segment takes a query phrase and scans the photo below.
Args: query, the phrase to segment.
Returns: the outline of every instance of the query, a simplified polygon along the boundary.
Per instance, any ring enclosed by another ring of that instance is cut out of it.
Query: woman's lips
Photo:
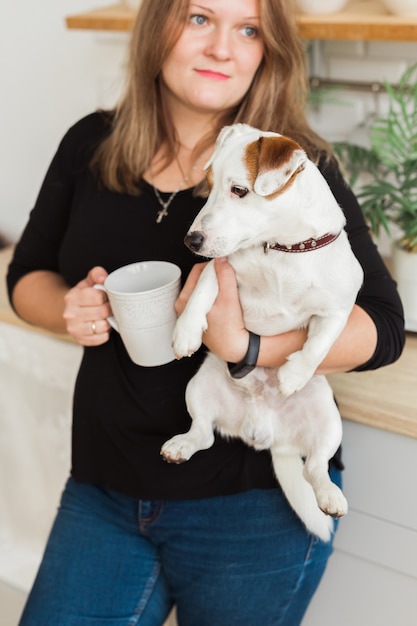
[[[218,72],[210,70],[200,69],[195,69],[196,73],[202,76],[213,80],[222,81],[229,79],[229,76],[220,72]]]

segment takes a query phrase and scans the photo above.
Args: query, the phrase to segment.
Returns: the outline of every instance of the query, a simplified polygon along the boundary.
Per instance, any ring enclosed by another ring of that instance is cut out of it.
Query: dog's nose
[[[205,239],[204,234],[199,231],[193,231],[185,236],[184,242],[186,246],[190,248],[193,252],[197,252],[201,249]]]

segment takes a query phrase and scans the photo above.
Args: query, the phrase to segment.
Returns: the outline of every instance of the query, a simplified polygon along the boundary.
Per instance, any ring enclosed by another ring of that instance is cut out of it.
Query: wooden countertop
[[[41,333],[57,339],[68,341],[72,343],[76,343],[69,335],[52,333],[33,326],[25,322],[17,316],[10,305],[7,294],[5,277],[6,279],[7,269],[13,253],[13,246],[9,246],[0,250],[0,322],[9,324],[20,327],[28,331]]]
[[[380,1],[374,0],[351,0],[345,8],[339,12],[325,15],[299,14],[298,19],[300,36],[305,39],[369,40],[376,40],[417,41],[417,18],[406,18],[389,14]],[[127,31],[132,28],[135,12],[123,4],[117,4],[69,16],[65,19],[67,27],[71,29],[79,29],[121,31]]]
[[[335,374],[328,377],[336,396],[343,418],[410,437],[417,438],[417,334],[409,333],[407,337],[406,346],[402,355],[396,363],[378,370],[368,372]],[[18,318],[11,308],[7,298],[4,280],[9,262],[11,258],[13,248],[11,246],[0,251],[0,276],[4,283],[0,285],[0,321],[32,331],[43,333],[56,338],[72,341],[68,335],[55,335],[29,325]]]
[[[408,333],[404,351],[399,360],[393,364],[374,371],[355,373],[334,374],[328,377],[334,391],[343,418],[363,424],[411,437],[417,438],[417,333]]]

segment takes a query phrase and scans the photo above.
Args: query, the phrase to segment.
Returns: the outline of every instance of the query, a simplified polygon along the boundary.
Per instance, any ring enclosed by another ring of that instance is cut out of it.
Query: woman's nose
[[[206,53],[220,60],[226,60],[230,58],[231,54],[231,35],[226,29],[216,28],[210,33],[209,40],[207,43],[206,49]]]

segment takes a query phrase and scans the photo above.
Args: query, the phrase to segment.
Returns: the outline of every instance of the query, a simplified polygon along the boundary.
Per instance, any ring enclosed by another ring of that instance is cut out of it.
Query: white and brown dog
[[[342,434],[341,419],[326,377],[314,373],[345,325],[363,279],[362,270],[352,251],[344,228],[345,218],[324,178],[299,145],[289,138],[239,123],[223,129],[218,138],[213,156],[207,167],[211,190],[208,200],[194,221],[184,241],[195,252],[206,257],[227,256],[236,274],[246,329],[258,335],[273,335],[308,326],[308,337],[301,350],[290,355],[286,363],[278,369],[257,367],[241,379],[233,378],[226,363],[212,353],[208,354],[200,369],[187,386],[186,397],[187,407],[193,421],[189,432],[175,436],[163,445],[161,453],[168,462],[186,462],[196,451],[209,448],[214,442],[213,427],[226,436],[239,437],[256,449],[270,449],[275,474],[289,502],[309,531],[326,541],[330,539],[333,527],[332,517],[339,517],[347,513],[347,502],[341,491],[329,478],[328,462],[340,445]],[[209,312],[217,296],[218,286],[214,267],[211,261],[205,268],[187,305],[177,321],[173,341],[174,350],[178,358],[190,355],[200,347]]]

